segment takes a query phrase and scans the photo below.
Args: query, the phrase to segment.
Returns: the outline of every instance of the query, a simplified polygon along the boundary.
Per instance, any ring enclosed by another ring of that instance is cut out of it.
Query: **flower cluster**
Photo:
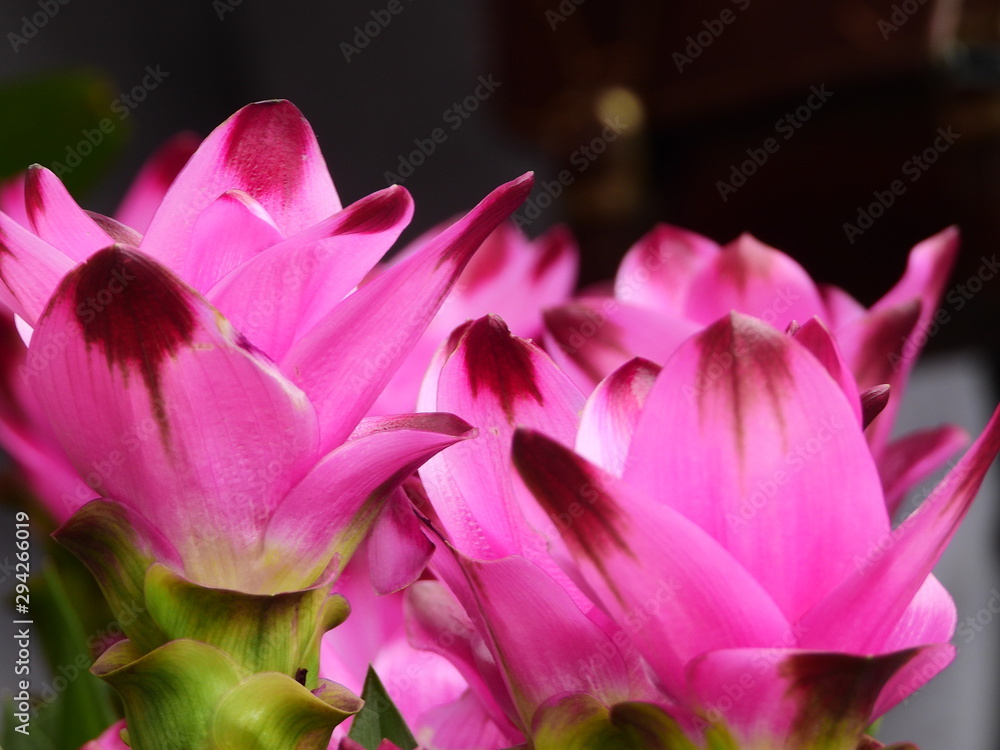
[[[614,284],[570,298],[578,257],[571,237],[561,227],[532,242],[505,220],[531,190],[530,174],[500,186],[466,214],[383,260],[412,216],[412,198],[393,186],[343,207],[307,122],[288,101],[245,106],[200,143],[187,135],[167,145],[142,173],[114,219],[81,209],[53,173],[39,166],[0,194],[0,302],[9,310],[0,409],[0,438],[59,527],[54,536],[87,566],[111,606],[140,612],[92,667],[121,697],[125,718],[87,745],[88,750],[210,748],[500,750],[613,748],[847,750],[879,747],[867,727],[951,661],[956,607],[931,571],[964,516],[1000,446],[998,415],[929,497],[907,518],[893,520],[907,492],[959,450],[967,437],[951,425],[890,439],[899,401],[958,249],[953,228],[916,245],[900,282],[868,310],[840,289],[818,287],[794,260],[746,235],[725,247],[676,227],[658,226],[626,254]]]

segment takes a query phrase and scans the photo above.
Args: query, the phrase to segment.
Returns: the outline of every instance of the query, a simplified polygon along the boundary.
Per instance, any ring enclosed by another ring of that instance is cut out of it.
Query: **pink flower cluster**
[[[197,585],[267,595],[326,585],[348,597],[354,614],[323,639],[321,673],[358,693],[372,663],[423,748],[441,750],[614,747],[848,749],[878,746],[865,729],[952,660],[956,607],[931,571],[960,523],[1000,446],[998,416],[912,515],[893,520],[904,496],[963,446],[965,434],[950,425],[890,439],[899,401],[957,251],[957,232],[950,228],[916,246],[900,282],[868,310],[840,289],[818,286],[793,259],[745,234],[726,247],[676,227],[658,226],[626,254],[614,283],[570,299],[578,261],[572,238],[560,228],[532,242],[504,220],[531,191],[530,175],[502,185],[465,215],[380,264],[412,216],[412,199],[396,186],[342,207],[309,125],[291,104],[276,100],[245,106],[200,143],[187,136],[169,144],[141,174],[115,219],[84,211],[51,172],[38,166],[0,195],[0,301],[10,312],[0,404],[0,439],[56,522],[97,503],[114,503],[155,560]],[[122,748],[118,724],[87,748]],[[332,747],[361,747],[338,729]]]

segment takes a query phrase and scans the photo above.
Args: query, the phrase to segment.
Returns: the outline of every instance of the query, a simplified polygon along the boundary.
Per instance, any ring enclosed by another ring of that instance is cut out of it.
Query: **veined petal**
[[[588,393],[605,377],[629,360],[637,356],[659,364],[665,362],[683,341],[702,327],[696,323],[680,317],[667,317],[657,311],[618,301],[608,297],[587,297],[544,312],[547,333],[546,341],[555,361],[570,374],[581,389]]]
[[[764,586],[790,620],[798,617],[853,569],[853,557],[863,551],[869,536],[890,530],[877,471],[857,417],[841,388],[817,359],[792,339],[756,319],[732,313],[685,343],[664,367],[647,399],[633,439],[625,481],[683,514],[716,539]]]
[[[234,321],[246,321],[250,325],[238,326],[245,335],[278,362],[295,340],[303,336],[332,311],[392,245],[411,217],[413,208],[412,200],[404,188],[393,186],[363,199],[293,237],[279,243],[248,259],[212,287],[206,296]]]
[[[502,320],[490,314],[456,330],[449,342],[452,352],[438,373],[430,372],[428,378],[436,377],[436,397],[421,407],[454,413],[480,429],[478,438],[432,458],[421,471],[421,478],[447,535],[458,550],[478,559],[492,559],[513,554],[525,555],[549,569],[554,567],[539,533],[555,537],[553,525],[529,495],[513,481],[510,468],[510,445],[515,427],[526,426],[541,431],[566,444],[572,444],[585,398],[537,345],[511,335]]]
[[[417,582],[405,590],[406,627],[410,644],[415,648],[426,650],[446,657],[469,684],[470,690],[491,720],[508,736],[518,737],[519,731],[510,718],[517,715],[501,671],[469,615],[450,590],[440,581],[423,580]],[[452,552],[438,549],[437,555],[450,556]],[[445,562],[454,567],[456,563],[453,558]]]
[[[763,587],[711,537],[672,508],[657,503],[553,441],[535,432],[517,431],[513,451],[516,466],[546,512],[559,521],[563,538],[586,580],[611,615],[626,631],[672,696],[680,699],[685,693],[682,678],[684,664],[698,654],[710,649],[772,643],[788,636],[789,623]]]
[[[879,650],[886,653],[923,645],[949,642],[954,635],[957,619],[957,610],[952,597],[935,576],[931,573],[922,584],[891,632]]]
[[[949,643],[939,643],[921,648],[918,654],[898,671],[887,683],[881,692],[872,713],[872,720],[879,718],[922,687],[952,662],[957,651],[955,647]],[[898,750],[918,750],[914,745],[898,746]],[[893,745],[889,750],[897,750],[897,746]]]
[[[228,190],[211,203],[195,220],[190,240],[189,252],[182,260],[181,276],[227,314],[209,290],[224,276],[262,251],[282,241],[283,237],[266,210],[252,196],[241,190]],[[241,331],[245,332],[237,319],[231,318]]]
[[[536,710],[553,695],[585,691],[611,704],[628,699],[630,679],[625,661],[608,635],[582,612],[568,592],[538,566],[523,557],[513,556],[487,561],[475,560],[450,547],[453,557],[450,563],[447,549],[442,551],[435,568],[462,603],[500,665],[523,727],[530,727]],[[526,611],[533,613],[530,618],[523,616]]]
[[[575,452],[612,474],[622,477],[632,439],[647,396],[653,385],[662,367],[646,360],[635,358],[615,371],[601,382],[588,399],[582,414],[575,445]]]
[[[473,748],[493,748],[510,747],[525,739],[520,732],[503,732],[489,715],[476,695],[468,689],[458,700],[439,705],[425,712],[415,723],[415,736],[422,747],[432,747],[441,750],[469,750]]]
[[[912,649],[876,657],[855,656],[850,654],[810,652],[784,648],[719,650],[707,653],[694,660],[687,670],[691,700],[709,722],[724,725],[737,740],[737,746],[749,750],[768,750],[772,748],[828,748],[839,750],[854,750],[865,729],[871,722],[879,695],[891,678],[920,655],[921,649]]]
[[[809,647],[867,652],[878,652],[882,650],[950,540],[968,509],[990,465],[1000,450],[1000,408],[991,417],[984,431],[962,459],[920,506],[890,533],[872,534],[866,541],[866,548],[854,557],[854,566],[837,587],[801,618],[801,623],[808,631],[803,644]]]
[[[804,321],[824,313],[825,306],[813,281],[802,267],[787,255],[757,240],[748,234],[744,234],[727,246],[691,280],[685,312],[686,316],[703,324],[709,324],[732,310],[759,318],[783,331],[791,321]]]
[[[238,588],[253,584],[243,580],[247,551],[256,549],[272,508],[302,474],[315,453],[317,430],[315,415],[307,399],[267,361],[249,349],[223,317],[166,269],[133,250],[116,246],[101,251],[67,275],[39,323],[32,345],[57,352],[33,382],[40,403],[74,466],[100,494],[133,507],[167,536],[180,552],[188,577],[202,584]]]
[[[114,241],[76,202],[56,175],[46,168],[35,164],[28,171],[25,182],[25,205],[32,226],[38,236],[75,261],[82,261]]]
[[[33,327],[49,299],[63,277],[75,264],[73,260],[0,211],[0,288],[0,302]]]
[[[297,341],[281,361],[282,370],[309,395],[320,416],[322,428],[321,445],[327,450],[341,443],[367,411],[405,356],[416,343],[470,257],[489,232],[523,200],[532,185],[532,176],[526,175],[496,189],[465,217],[431,241],[421,252],[384,272],[349,296],[305,336]]]
[[[933,473],[969,442],[969,436],[964,430],[952,424],[911,433],[887,445],[879,458],[879,468],[890,516],[894,516],[910,489]]]
[[[169,139],[146,161],[135,178],[114,215],[119,221],[141,233],[145,232],[154,214],[159,207],[168,189],[180,171],[197,149],[201,142],[201,138],[191,132],[183,132]]]
[[[342,207],[312,130],[300,112],[289,101],[271,100],[251,104],[238,111],[209,135],[180,171],[153,217],[144,236],[141,250],[178,271],[187,253],[195,221],[202,211],[225,191],[235,189],[243,190],[260,203],[275,222],[283,236],[291,236],[317,223]]]
[[[615,279],[615,298],[623,302],[655,310],[674,316],[681,316],[685,309],[692,278],[703,268],[716,259],[720,251],[718,244],[703,235],[666,224],[659,224],[635,243],[622,260]]]
[[[475,435],[472,427],[451,414],[421,414],[366,419],[366,433],[347,442],[322,459],[287,495],[274,512],[266,533],[264,554],[266,569],[276,579],[303,580],[307,586],[322,574],[333,560],[341,571],[374,522],[391,492],[431,456],[444,448]]]

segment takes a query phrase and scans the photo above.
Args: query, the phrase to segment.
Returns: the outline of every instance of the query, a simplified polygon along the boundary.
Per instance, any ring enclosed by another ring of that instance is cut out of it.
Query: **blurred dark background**
[[[725,243],[745,230],[796,257],[816,279],[840,285],[869,305],[900,276],[911,245],[953,223],[963,230],[963,252],[948,291],[981,271],[1000,243],[1000,1],[862,0],[843,2],[736,0],[678,3],[649,0],[498,0],[466,4],[434,0],[352,0],[287,4],[234,0],[176,0],[168,4],[79,0],[3,0],[0,17],[0,85],[52,71],[86,67],[108,76],[105,106],[129,94],[154,69],[161,79],[128,112],[128,140],[109,159],[103,178],[77,191],[86,207],[111,213],[141,162],[167,137],[187,128],[204,135],[246,102],[275,97],[292,99],[315,128],[345,204],[401,179],[415,197],[417,213],[408,237],[468,207],[498,184],[533,168],[539,177],[532,201],[517,214],[531,236],[559,220],[571,223],[583,251],[582,282],[609,278],[625,250],[657,220],[672,221]],[[929,350],[945,353],[974,348],[973,360],[943,360],[940,373],[977,367],[978,387],[996,375],[1000,281],[991,279],[961,305],[945,300],[953,321],[930,339]],[[950,709],[977,723],[978,744],[927,742],[924,748],[993,748],[991,717]],[[407,175],[410,155],[438,127],[448,136]],[[997,583],[995,569],[974,589],[975,602]],[[0,148],[19,153],[12,133],[0,132]],[[997,391],[982,391],[990,409]],[[41,157],[23,153],[24,166]]]

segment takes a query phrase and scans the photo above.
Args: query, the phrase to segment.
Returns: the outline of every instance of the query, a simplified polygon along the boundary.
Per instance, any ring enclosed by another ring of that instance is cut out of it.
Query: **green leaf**
[[[370,666],[367,673],[362,694],[365,705],[355,718],[348,736],[368,750],[376,750],[383,739],[387,739],[394,743],[402,750],[415,750],[417,743],[401,715],[389,696],[374,669]]]
[[[117,643],[104,652],[94,665],[94,673],[112,685],[124,702],[129,738],[133,750],[175,750],[179,748],[209,748],[212,726],[217,708],[228,693],[239,685],[247,676],[230,657],[213,646],[190,640],[173,641],[147,654],[142,653],[128,640]]]
[[[268,672],[251,676],[227,695],[220,704],[214,718],[211,745],[214,750],[326,750],[334,727],[361,709],[362,701],[345,687],[323,680],[318,689],[311,692],[291,677],[273,672]]]
[[[188,638],[211,644],[231,655],[248,673],[277,672],[293,677],[304,669],[304,684],[312,689],[318,685],[319,652],[322,635],[345,620],[350,610],[346,600],[338,594],[330,594],[328,583],[307,590],[271,595],[261,595],[201,586],[189,581],[158,563],[151,566],[146,574],[145,599],[150,615],[169,640]]]
[[[71,191],[78,191],[92,184],[101,176],[127,140],[130,122],[112,109],[119,93],[105,76],[91,71],[72,71],[45,74],[28,79],[0,83],[0,144],[0,180],[24,170],[33,163],[40,163],[56,172]]]

